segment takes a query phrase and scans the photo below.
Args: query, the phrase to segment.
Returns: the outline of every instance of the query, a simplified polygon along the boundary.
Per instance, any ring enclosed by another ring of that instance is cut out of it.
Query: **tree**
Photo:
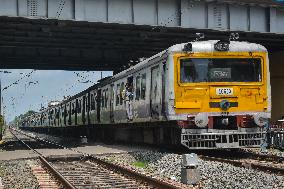
[[[23,119],[28,117],[36,113],[35,111],[31,110],[28,111],[24,114],[20,114],[20,115],[15,117],[13,121],[12,121],[14,125],[18,126],[18,122],[20,125],[21,120],[23,120]]]
[[[4,116],[0,115],[0,142],[2,139],[3,133],[4,121],[3,117]]]

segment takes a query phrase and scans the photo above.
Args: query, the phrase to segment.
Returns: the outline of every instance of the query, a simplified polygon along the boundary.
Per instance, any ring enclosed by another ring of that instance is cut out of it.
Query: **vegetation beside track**
[[[139,168],[146,168],[146,167],[148,163],[149,162],[141,161],[135,161],[137,162],[133,162],[132,165]]]
[[[0,143],[1,145],[3,135],[4,127],[4,120],[2,115],[0,115]]]

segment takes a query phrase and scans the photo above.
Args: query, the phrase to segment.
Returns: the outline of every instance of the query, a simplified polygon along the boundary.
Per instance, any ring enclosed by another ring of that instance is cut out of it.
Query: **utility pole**
[[[1,78],[0,81],[0,142],[2,139],[3,125],[4,125],[2,113],[2,91],[1,82]]]
[[[2,115],[2,91],[1,82],[1,78],[0,80],[0,115]]]

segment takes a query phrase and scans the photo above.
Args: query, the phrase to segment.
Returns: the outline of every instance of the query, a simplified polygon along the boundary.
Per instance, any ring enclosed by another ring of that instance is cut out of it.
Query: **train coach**
[[[88,128],[106,128],[103,135],[109,135],[108,140],[120,140],[170,145],[182,145],[190,149],[238,148],[259,146],[264,138],[264,132],[263,127],[271,115],[271,100],[269,66],[268,54],[266,48],[261,45],[247,42],[211,40],[207,41],[198,41],[175,45],[160,53],[139,63],[134,66],[111,77],[106,78],[84,91],[60,103],[41,112],[37,127],[58,127],[62,128],[84,126]]]

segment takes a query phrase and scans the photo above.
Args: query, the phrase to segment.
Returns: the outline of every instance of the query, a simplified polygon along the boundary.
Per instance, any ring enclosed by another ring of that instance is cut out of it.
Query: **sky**
[[[23,70],[11,69],[9,70],[0,70],[0,77],[1,81],[3,102],[2,106],[5,116],[5,120],[9,122],[13,120],[17,116],[26,112],[29,110],[33,110],[38,111],[42,104],[45,108],[48,103],[53,100],[62,100],[64,96],[70,95],[74,95],[93,85],[97,80],[101,78],[101,72],[95,72],[69,71],[57,70],[53,71],[39,70],[29,70],[27,69]],[[103,77],[112,75],[112,72],[102,72]]]

